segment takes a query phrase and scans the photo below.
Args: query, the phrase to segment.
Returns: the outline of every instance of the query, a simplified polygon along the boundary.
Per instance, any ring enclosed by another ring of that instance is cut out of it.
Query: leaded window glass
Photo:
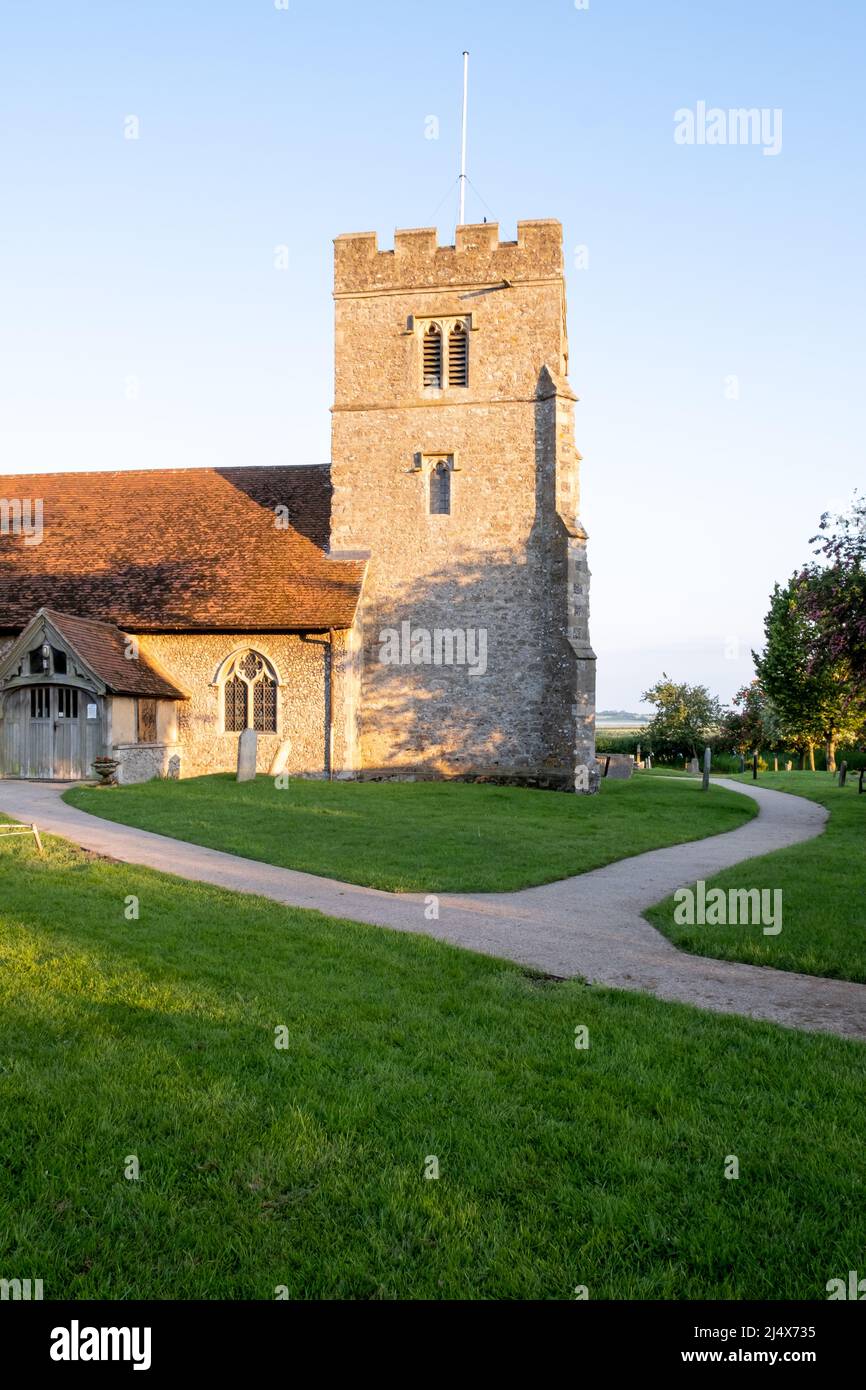
[[[257,652],[249,650],[239,654],[233,659],[223,682],[224,702],[224,728],[226,732],[240,732],[249,727],[261,733],[277,733],[278,685],[274,671],[266,660]]]

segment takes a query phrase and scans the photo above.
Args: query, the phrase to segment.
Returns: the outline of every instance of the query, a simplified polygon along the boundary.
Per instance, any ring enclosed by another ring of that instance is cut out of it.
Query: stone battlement
[[[394,250],[379,251],[376,232],[341,235],[335,239],[335,294],[375,293],[379,291],[447,288],[467,284],[499,284],[563,276],[562,227],[557,219],[519,221],[517,241],[500,242],[498,223],[467,224],[457,227],[455,245],[438,246],[436,228],[423,228],[396,230]]]

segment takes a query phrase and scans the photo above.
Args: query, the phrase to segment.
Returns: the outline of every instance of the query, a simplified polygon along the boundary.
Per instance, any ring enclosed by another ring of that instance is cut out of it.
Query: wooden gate
[[[51,780],[80,780],[92,776],[92,762],[100,750],[101,734],[101,700],[97,695],[78,687],[45,683],[21,687],[5,693],[3,718],[0,722],[0,772],[3,776]]]

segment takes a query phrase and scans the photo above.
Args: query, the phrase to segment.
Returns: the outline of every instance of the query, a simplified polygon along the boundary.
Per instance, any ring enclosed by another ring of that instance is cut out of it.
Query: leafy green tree
[[[756,679],[736,693],[732,701],[732,708],[724,712],[720,734],[720,742],[739,753],[759,752],[763,747],[777,752],[781,746],[782,738],[777,711],[767,696],[760,682]]]
[[[845,659],[831,656],[822,640],[822,629],[814,608],[814,576],[804,572],[793,576],[785,586],[775,585],[764,625],[766,642],[763,654],[752,653],[760,685],[776,711],[781,736],[801,752],[801,763],[807,753],[814,768],[814,745],[820,742],[825,744],[828,770],[835,771],[835,751],[839,740],[856,740],[863,728],[864,706]]]
[[[697,757],[699,748],[718,733],[722,717],[722,711],[718,698],[710,694],[705,686],[674,682],[664,673],[662,679],[642,695],[642,701],[654,705],[657,711],[646,730],[647,741],[657,754],[682,753]]]
[[[850,513],[832,517],[826,513],[821,518],[819,535],[812,538],[824,563],[811,563],[804,572],[809,581],[807,604],[809,613],[820,633],[821,651],[829,661],[847,668],[851,679],[861,690],[866,688],[866,498],[855,494]]]

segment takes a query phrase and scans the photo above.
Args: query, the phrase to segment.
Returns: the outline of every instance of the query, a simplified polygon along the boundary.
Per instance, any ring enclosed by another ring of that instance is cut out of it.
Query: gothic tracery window
[[[235,655],[224,674],[222,686],[223,696],[224,728],[226,732],[241,732],[248,727],[262,733],[277,733],[277,681],[272,667],[258,652],[247,650]]]

